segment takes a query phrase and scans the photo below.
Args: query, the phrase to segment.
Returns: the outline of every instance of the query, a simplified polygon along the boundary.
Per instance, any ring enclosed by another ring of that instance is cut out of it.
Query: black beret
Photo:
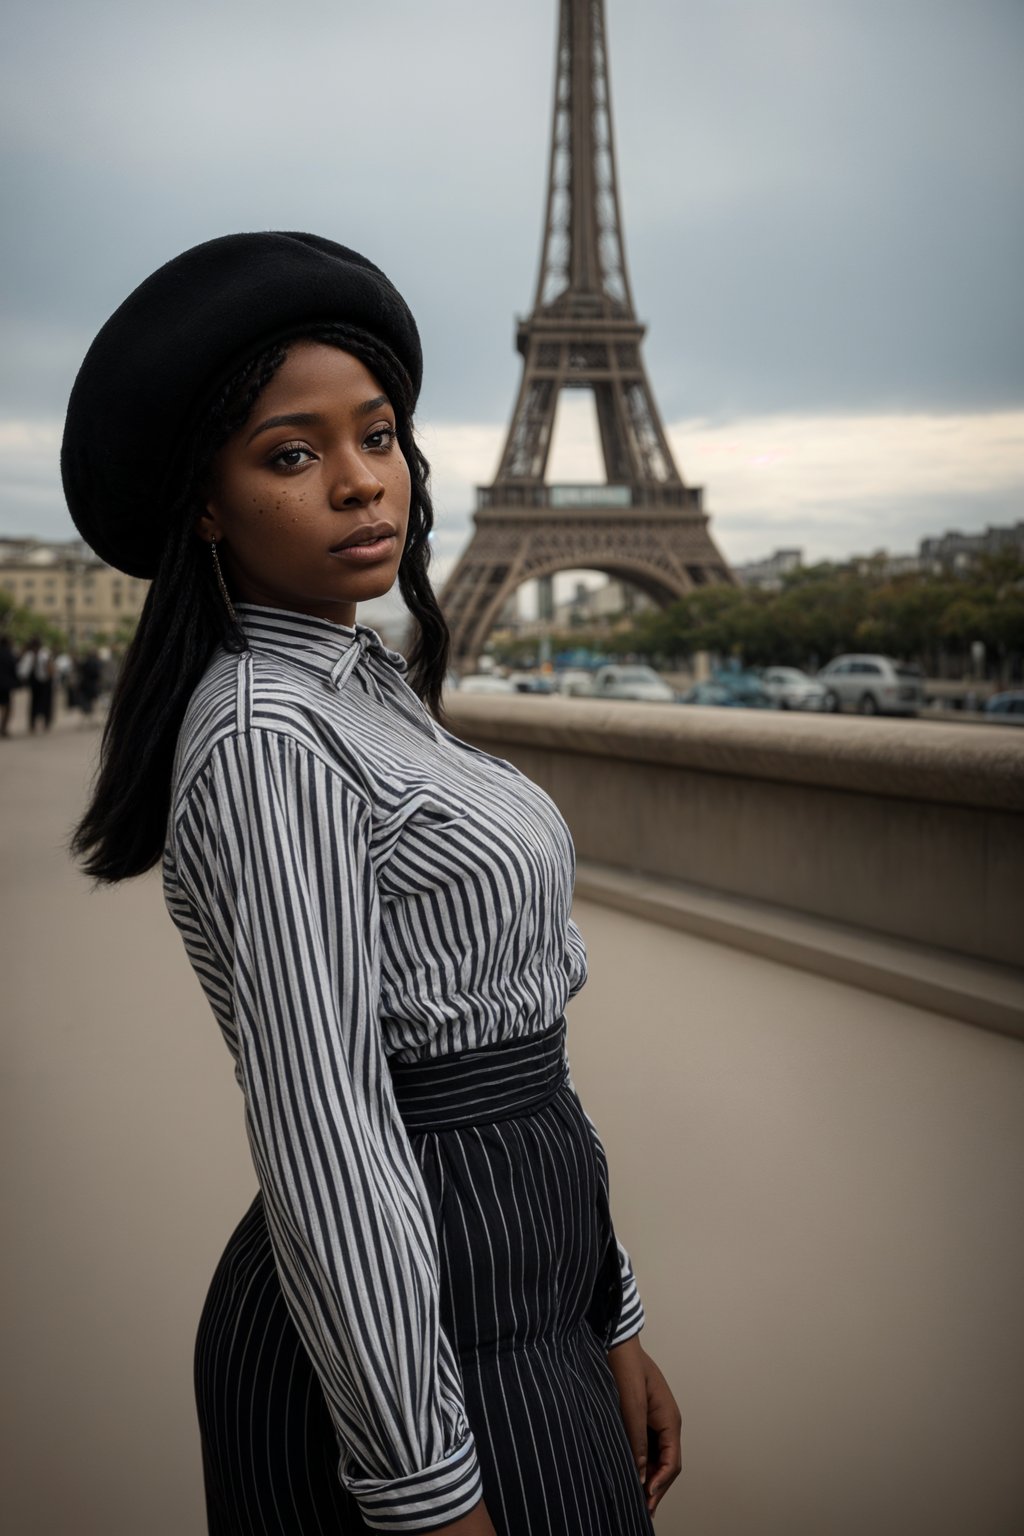
[[[164,265],[137,287],[100,330],[85,358],[70,395],[60,465],[68,508],[82,537],[104,561],[137,578],[155,575],[165,535],[170,473],[205,407],[237,368],[258,352],[318,324],[338,323],[360,328],[386,344],[408,372],[415,400],[422,380],[422,356],[417,328],[405,301],[382,272],[361,255],[327,239],[304,233],[265,232],[230,235],[195,246]]]

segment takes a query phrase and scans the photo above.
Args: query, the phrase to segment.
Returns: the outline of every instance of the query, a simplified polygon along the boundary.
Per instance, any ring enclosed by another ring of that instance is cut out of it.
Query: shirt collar
[[[238,619],[251,649],[271,653],[293,661],[319,675],[326,685],[340,690],[362,658],[367,657],[385,672],[390,669],[402,675],[407,669],[406,659],[399,653],[387,647],[374,629],[359,622],[351,626],[298,612],[248,603],[234,603]]]

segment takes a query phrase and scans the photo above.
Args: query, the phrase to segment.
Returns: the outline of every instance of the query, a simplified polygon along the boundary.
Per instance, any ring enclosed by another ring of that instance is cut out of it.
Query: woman
[[[9,723],[12,692],[20,685],[17,658],[7,633],[0,632],[0,738],[7,738]]]
[[[54,702],[54,665],[50,650],[37,635],[30,640],[19,662],[18,674],[20,681],[28,684],[30,690],[29,733],[35,734],[37,722],[41,722],[44,730],[49,731],[52,725]]]
[[[219,1536],[376,1530],[517,1536],[620,1536],[650,1531],[650,1514],[678,1470],[678,1411],[660,1372],[638,1342],[644,1316],[629,1261],[611,1229],[604,1152],[568,1077],[563,1009],[587,974],[582,940],[569,918],[574,862],[569,831],[550,799],[509,764],[467,746],[445,729],[440,698],[448,635],[427,575],[432,508],[411,422],[422,373],[418,333],[405,303],[381,272],[353,251],[308,234],[226,236],[184,253],[148,279],[102,328],[72,393],[61,461],[69,505],[82,534],[105,560],[153,583],[112,701],[95,795],[73,844],[95,878],[119,881],[162,861],[166,900],[235,1062],[260,1192],[229,1243],[207,1298],[197,1338],[196,1383],[210,1531]],[[408,663],[356,618],[357,606],[397,581],[418,629]]]

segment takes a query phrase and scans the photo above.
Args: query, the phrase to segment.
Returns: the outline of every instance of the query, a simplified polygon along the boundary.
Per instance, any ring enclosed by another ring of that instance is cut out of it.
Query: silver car
[[[675,702],[676,691],[649,666],[631,664],[602,666],[594,675],[592,697],[637,701],[660,702]]]
[[[503,677],[490,673],[483,674],[471,674],[464,677],[459,681],[458,692],[469,694],[497,694],[514,695],[517,691],[515,684]]]
[[[783,709],[819,711],[827,708],[827,694],[824,685],[797,668],[781,666],[766,669],[760,676],[762,685],[771,698]]]
[[[566,696],[579,697],[590,697],[593,690],[593,672],[580,668],[567,668],[559,672],[557,676],[557,682],[558,692]]]
[[[984,711],[986,718],[998,723],[1024,725],[1024,690],[1010,690],[993,695],[985,702]]]
[[[864,715],[884,714],[910,716],[916,715],[924,700],[924,678],[920,668],[897,661],[887,656],[849,654],[836,657],[818,673],[818,679],[827,691],[826,708],[835,713],[850,708]]]

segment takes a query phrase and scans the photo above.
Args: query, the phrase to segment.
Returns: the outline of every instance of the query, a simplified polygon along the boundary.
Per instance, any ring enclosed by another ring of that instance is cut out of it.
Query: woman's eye
[[[365,440],[365,444],[372,449],[388,451],[396,439],[396,429],[389,424],[381,423],[373,428]]]
[[[270,456],[269,463],[287,470],[300,468],[305,461],[311,460],[314,456],[310,450],[302,445],[294,444],[283,446]]]

